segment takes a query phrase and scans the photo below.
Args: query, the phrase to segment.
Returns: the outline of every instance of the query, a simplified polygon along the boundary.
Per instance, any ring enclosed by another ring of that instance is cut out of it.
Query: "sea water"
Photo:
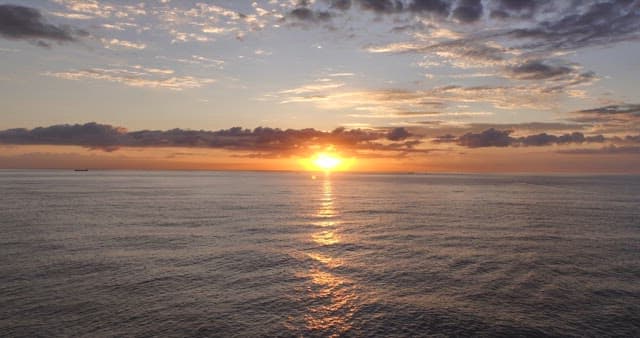
[[[182,337],[191,336],[488,336],[640,336],[640,176],[419,175],[321,174],[297,173],[210,172],[76,171],[0,171],[0,336],[22,337],[83,336],[87,337],[162,336]]]

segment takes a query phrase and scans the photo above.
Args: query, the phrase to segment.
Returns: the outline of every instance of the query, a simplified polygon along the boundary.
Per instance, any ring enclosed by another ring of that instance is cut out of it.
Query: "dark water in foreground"
[[[640,176],[571,177],[565,176],[335,175],[312,180],[308,174],[192,172],[130,172],[0,171],[0,336],[369,336],[498,336],[502,335],[605,336],[640,336]]]

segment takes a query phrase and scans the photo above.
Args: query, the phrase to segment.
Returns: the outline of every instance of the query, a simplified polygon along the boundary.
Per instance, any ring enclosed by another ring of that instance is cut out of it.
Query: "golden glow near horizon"
[[[330,171],[335,169],[341,164],[342,160],[335,155],[330,154],[326,153],[320,153],[315,156],[313,163],[319,168],[326,171]]]
[[[342,157],[337,153],[333,151],[324,151],[317,153],[310,158],[302,159],[301,162],[305,169],[311,171],[322,171],[326,172],[339,171],[344,171],[350,169],[356,159],[351,158],[347,159]]]

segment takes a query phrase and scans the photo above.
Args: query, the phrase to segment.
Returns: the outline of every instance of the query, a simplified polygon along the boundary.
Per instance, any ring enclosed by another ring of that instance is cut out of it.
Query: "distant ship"
[[[87,169],[74,169],[74,171],[79,172],[85,172],[90,170]]]

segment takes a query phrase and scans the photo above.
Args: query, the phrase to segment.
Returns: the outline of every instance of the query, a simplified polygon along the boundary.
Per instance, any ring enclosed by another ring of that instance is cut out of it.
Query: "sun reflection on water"
[[[317,210],[314,216],[323,220],[316,225],[325,226],[333,226],[338,225],[331,219],[338,216],[336,213],[334,205],[334,201],[332,193],[332,187],[330,177],[326,176],[323,182],[322,191],[319,201],[320,201],[320,206]]]
[[[343,260],[338,258],[335,258],[317,253],[308,253],[307,256],[321,263],[330,268],[335,268],[340,266],[343,264]]]
[[[311,235],[313,242],[321,246],[314,251],[306,254],[317,263],[308,272],[311,284],[308,290],[311,305],[304,317],[307,329],[328,336],[338,336],[348,331],[351,327],[351,320],[356,310],[355,302],[357,297],[352,281],[331,271],[343,265],[345,261],[341,258],[336,258],[332,250],[334,246],[342,243],[342,239],[338,232],[341,225],[340,216],[335,204],[330,176],[326,175],[320,192],[319,205],[314,216],[320,220],[314,224],[319,230]]]

